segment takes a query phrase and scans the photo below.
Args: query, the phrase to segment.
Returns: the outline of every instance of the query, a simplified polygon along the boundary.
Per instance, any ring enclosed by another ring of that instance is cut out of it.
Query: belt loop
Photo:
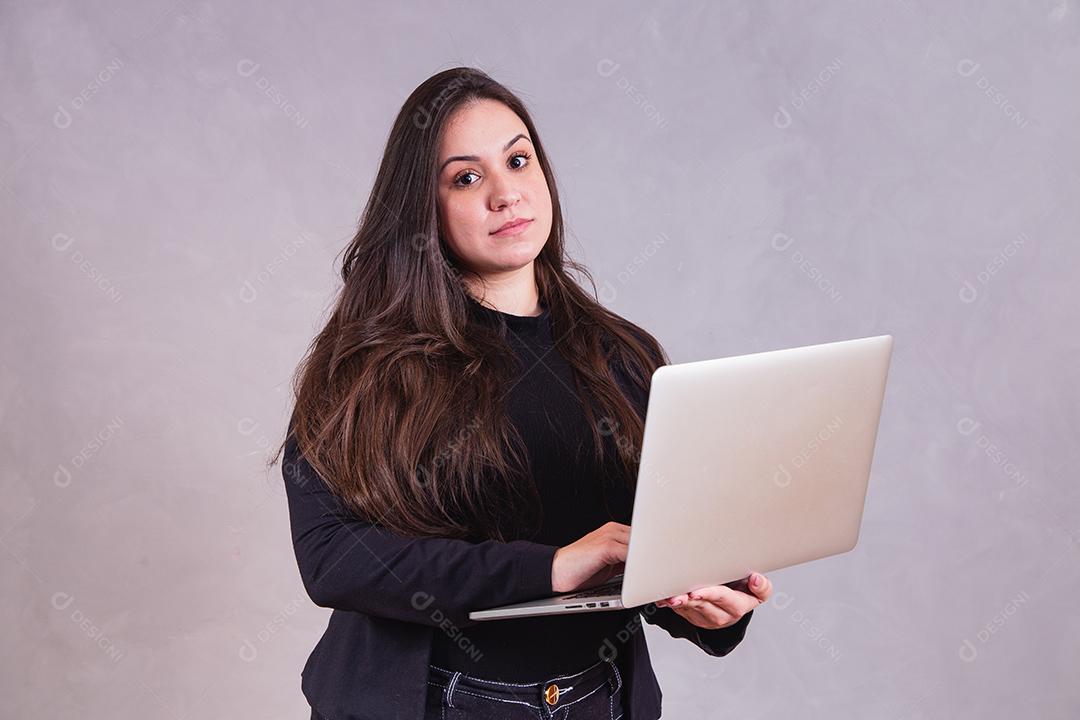
[[[621,675],[618,670],[617,666],[613,659],[604,658],[610,665],[610,669],[614,674],[614,680],[611,673],[609,673],[608,682],[612,684],[612,692],[616,693],[621,690],[622,684]]]
[[[445,702],[450,707],[454,707],[453,702],[453,692],[458,681],[462,674],[460,671],[455,671],[445,690]]]

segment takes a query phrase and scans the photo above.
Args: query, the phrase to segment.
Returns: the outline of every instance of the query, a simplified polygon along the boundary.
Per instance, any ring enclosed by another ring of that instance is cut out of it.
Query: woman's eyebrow
[[[439,172],[441,173],[447,164],[454,161],[472,161],[477,162],[481,159],[477,156],[471,155],[462,155],[460,156],[451,156],[444,161],[440,167]],[[523,138],[526,140],[532,141],[524,134],[518,134],[504,146],[503,151],[504,152],[514,145],[518,140]]]

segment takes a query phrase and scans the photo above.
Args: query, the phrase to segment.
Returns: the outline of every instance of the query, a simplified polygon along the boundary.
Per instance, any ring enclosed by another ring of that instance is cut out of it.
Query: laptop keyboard
[[[567,600],[619,594],[623,580],[618,580],[604,584],[576,594],[565,596],[561,599]]]

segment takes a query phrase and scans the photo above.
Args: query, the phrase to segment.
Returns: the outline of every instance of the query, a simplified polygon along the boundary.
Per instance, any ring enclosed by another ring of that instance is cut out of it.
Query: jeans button
[[[546,687],[544,695],[545,701],[550,705],[554,705],[557,703],[560,692],[560,690],[556,684],[551,684]]]

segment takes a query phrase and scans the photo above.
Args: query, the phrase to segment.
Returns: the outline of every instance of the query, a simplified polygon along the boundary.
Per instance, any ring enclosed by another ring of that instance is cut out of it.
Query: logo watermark
[[[962,417],[957,423],[957,429],[963,436],[976,436],[976,446],[985,453],[992,463],[1002,471],[1006,477],[1012,480],[1019,488],[1027,484],[1028,479],[1020,469],[999,446],[983,433],[979,432],[981,423],[969,417]]]
[[[771,246],[776,252],[786,253],[789,260],[798,268],[801,273],[812,281],[816,287],[824,293],[832,302],[837,303],[843,299],[842,295],[833,283],[827,279],[819,268],[799,249],[792,249],[790,253],[786,252],[796,243],[793,237],[784,233],[775,233],[771,241]]]
[[[257,299],[260,286],[266,285],[283,264],[296,254],[298,248],[306,244],[307,240],[303,233],[298,233],[297,237],[292,240],[283,247],[275,257],[256,273],[253,280],[245,280],[242,284],[239,292],[239,296],[242,302],[251,303]]]
[[[79,270],[110,298],[115,303],[119,303],[123,298],[122,292],[77,248],[72,249],[76,239],[65,233],[56,233],[51,240],[51,245],[56,252],[65,254],[68,260],[77,266]]]
[[[806,444],[803,448],[786,463],[779,463],[774,474],[774,483],[781,487],[786,487],[790,485],[793,477],[787,466],[798,469],[806,465],[812,456],[817,453],[828,439],[832,437],[843,424],[842,418],[837,414],[825,424]]]
[[[50,603],[54,609],[66,613],[69,620],[80,628],[83,633],[115,664],[120,662],[125,654],[97,625],[78,608],[74,606],[74,596],[66,592],[58,591],[51,596]]]
[[[1026,591],[1020,591],[1015,597],[1011,599],[981,628],[975,634],[975,642],[968,638],[963,638],[958,650],[958,654],[962,661],[970,663],[976,660],[979,654],[979,647],[988,644],[992,639],[1030,598]]]
[[[993,104],[1001,109],[1002,113],[1013,121],[1018,128],[1026,128],[1029,121],[1001,91],[998,87],[990,82],[985,75],[980,74],[975,82],[977,88],[983,91]],[[956,70],[959,75],[966,78],[974,76],[981,66],[981,64],[969,58],[964,58],[958,62]]]
[[[790,621],[799,626],[803,633],[812,640],[817,647],[824,651],[827,656],[835,662],[839,662],[841,658],[840,649],[824,633],[802,610],[795,608],[790,611]],[[780,591],[774,593],[771,598],[773,606],[780,610],[785,611],[793,604],[794,597],[786,592]]]
[[[264,76],[260,74],[255,79],[255,85],[271,102],[275,106],[299,128],[304,129],[308,128],[308,120],[284,94],[278,87]],[[246,57],[237,62],[236,69],[238,75],[244,78],[254,77],[262,65]]]
[[[96,455],[124,424],[122,418],[115,417],[101,429],[89,440],[84,445],[67,463],[61,463],[54,472],[53,481],[57,487],[66,488],[71,484],[74,475],[73,470],[80,470]]]
[[[668,119],[660,113],[657,107],[624,75],[620,74],[615,79],[615,84],[630,100],[634,105],[639,107],[644,115],[655,123],[657,128],[664,129],[668,126]],[[605,78],[613,77],[622,65],[609,58],[603,58],[597,62],[596,70],[597,74]]]
[[[238,655],[243,662],[252,662],[258,657],[258,647],[269,642],[287,622],[289,618],[299,610],[306,602],[306,595],[298,595],[287,603],[285,607],[257,631],[254,640],[245,639],[238,648]]]
[[[85,108],[88,102],[100,92],[106,84],[112,80],[124,65],[123,61],[119,57],[115,57],[95,74],[89,83],[81,90],[65,105],[59,105],[53,117],[53,125],[62,130],[69,128],[73,123],[73,114],[78,112]]]
[[[996,274],[1004,268],[1009,259],[1016,255],[1018,248],[1022,247],[1030,240],[1025,233],[1021,232],[1001,249],[987,264],[985,268],[977,273],[976,279],[981,286],[987,286]],[[980,293],[977,288],[970,280],[965,280],[958,292],[961,301],[969,304],[975,301]]]
[[[669,239],[665,233],[659,232],[656,237],[639,250],[616,276],[618,287],[606,279],[602,284],[597,297],[602,303],[607,304],[614,302],[618,295],[619,289],[630,281],[656,254],[659,248],[665,245]]]
[[[836,57],[822,68],[815,76],[796,93],[791,96],[790,103],[791,108],[797,112],[804,112],[808,101],[822,91],[827,84],[831,81],[843,66],[844,62],[841,57]],[[793,119],[786,105],[782,103],[778,108],[773,118],[773,124],[779,129],[785,129],[791,126]]]
[[[434,607],[429,615],[435,626],[441,630],[461,649],[473,660],[477,661],[483,657],[483,653],[451,619],[444,614],[440,608]],[[416,591],[409,600],[414,609],[424,611],[433,605],[435,598],[432,594],[424,591]]]

